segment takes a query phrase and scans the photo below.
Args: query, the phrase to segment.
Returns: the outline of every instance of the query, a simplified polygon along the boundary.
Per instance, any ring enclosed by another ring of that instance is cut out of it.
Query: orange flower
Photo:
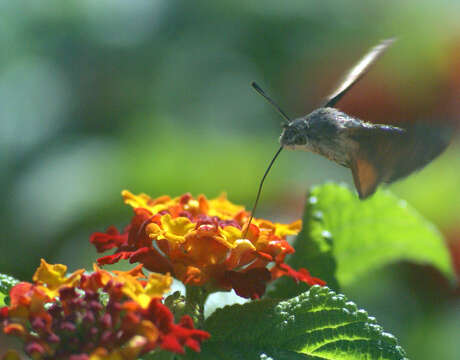
[[[122,192],[125,203],[133,207],[135,216],[121,234],[113,227],[109,227],[106,233],[94,233],[90,240],[100,253],[115,247],[115,253],[98,259],[99,264],[112,264],[126,258],[132,263],[139,262],[148,270],[160,273],[170,273],[186,285],[205,286],[211,291],[234,289],[241,296],[249,298],[258,298],[263,295],[267,282],[284,275],[309,284],[325,284],[319,279],[309,276],[308,271],[304,269],[296,271],[284,263],[285,255],[295,252],[284,237],[297,234],[301,228],[301,220],[288,224],[273,223],[263,219],[254,219],[244,239],[245,227],[249,219],[249,214],[242,206],[236,205],[227,200],[225,195],[209,200],[203,195],[194,198],[189,193],[173,199],[167,196],[154,199],[145,194],[135,195],[126,190]]]
[[[160,302],[163,294],[169,290],[172,280],[171,275],[151,274],[145,279],[141,264],[128,272],[118,271],[112,273],[100,269],[94,264],[94,272],[88,275],[79,270],[66,276],[67,267],[59,264],[51,265],[42,260],[33,278],[35,283],[19,283],[10,290],[11,306],[0,309],[0,323],[4,333],[21,338],[24,342],[24,352],[35,359],[85,359],[89,360],[134,359],[157,348],[183,354],[185,345],[196,351],[200,351],[200,343],[209,337],[208,333],[194,328],[190,317],[184,316],[178,325],[173,322],[173,315],[167,307]],[[7,355],[14,360],[16,355],[11,352]],[[100,294],[105,294],[106,300],[101,299]]]

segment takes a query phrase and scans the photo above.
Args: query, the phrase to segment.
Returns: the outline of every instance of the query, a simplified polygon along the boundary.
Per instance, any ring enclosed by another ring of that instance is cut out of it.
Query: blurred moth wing
[[[390,38],[383,41],[376,46],[370,49],[370,50],[347,74],[343,79],[338,87],[327,97],[325,103],[320,107],[334,107],[337,102],[364,76],[378,59],[396,40],[396,38]]]
[[[391,126],[374,125],[370,127],[357,128],[352,130],[350,136],[358,145],[357,151],[352,155],[350,166],[355,186],[361,200],[373,194],[380,183],[391,183],[407,176],[413,172],[422,168],[443,152],[450,142],[451,134],[450,128],[431,124],[418,124],[406,125],[404,129]]]

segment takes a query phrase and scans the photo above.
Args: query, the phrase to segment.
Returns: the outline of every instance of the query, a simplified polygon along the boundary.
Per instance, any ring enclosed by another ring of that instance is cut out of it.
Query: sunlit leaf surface
[[[202,354],[189,354],[190,358],[203,359],[264,359],[332,359],[336,360],[355,359],[379,360],[392,359],[406,359],[404,350],[399,346],[395,337],[382,329],[373,317],[369,316],[366,311],[360,309],[343,295],[337,294],[326,287],[313,286],[309,291],[287,301],[266,300],[239,305],[228,306],[215,312],[206,322],[206,330],[212,334],[211,339],[203,345]]]

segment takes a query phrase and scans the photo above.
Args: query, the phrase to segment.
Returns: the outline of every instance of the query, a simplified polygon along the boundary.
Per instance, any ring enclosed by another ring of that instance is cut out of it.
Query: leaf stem
[[[191,316],[195,323],[197,328],[202,328],[204,323],[204,305],[209,293],[205,287],[186,285],[185,309],[185,313]]]

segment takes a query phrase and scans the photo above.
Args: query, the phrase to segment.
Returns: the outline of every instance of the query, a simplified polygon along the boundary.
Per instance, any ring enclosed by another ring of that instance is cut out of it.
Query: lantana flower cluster
[[[293,253],[294,249],[286,240],[286,235],[296,235],[301,229],[301,220],[288,224],[273,223],[267,220],[254,218],[251,225],[247,228],[250,213],[241,206],[236,205],[227,200],[225,195],[209,200],[203,195],[194,198],[189,193],[175,198],[164,196],[154,199],[145,194],[135,195],[126,190],[121,193],[125,203],[134,208],[134,216],[128,226],[121,232],[111,225],[104,233],[98,232],[93,234],[90,240],[96,247],[99,253],[114,249],[114,253],[97,259],[100,265],[113,264],[125,258],[131,263],[141,263],[148,270],[163,274],[169,273],[186,285],[205,287],[208,292],[234,289],[237,294],[246,298],[259,298],[264,294],[267,283],[282,276],[287,276],[310,285],[325,285],[323,281],[310,275],[307,269],[294,270],[284,262],[287,255]]]
[[[192,320],[189,316],[185,316],[176,324],[172,313],[161,301],[163,294],[168,291],[172,280],[171,275],[151,274],[146,278],[140,265],[127,272],[118,271],[108,272],[94,265],[94,272],[88,274],[80,269],[66,276],[67,266],[58,264],[52,265],[43,260],[33,277],[34,283],[22,282],[14,286],[10,292],[11,305],[0,309],[0,324],[4,333],[17,336],[23,340],[25,353],[34,359],[99,360],[137,359],[141,355],[156,349],[162,349],[183,354],[185,345],[195,351],[200,351],[200,343],[209,337],[209,333],[194,328]],[[20,359],[12,351],[5,358],[12,359]]]

